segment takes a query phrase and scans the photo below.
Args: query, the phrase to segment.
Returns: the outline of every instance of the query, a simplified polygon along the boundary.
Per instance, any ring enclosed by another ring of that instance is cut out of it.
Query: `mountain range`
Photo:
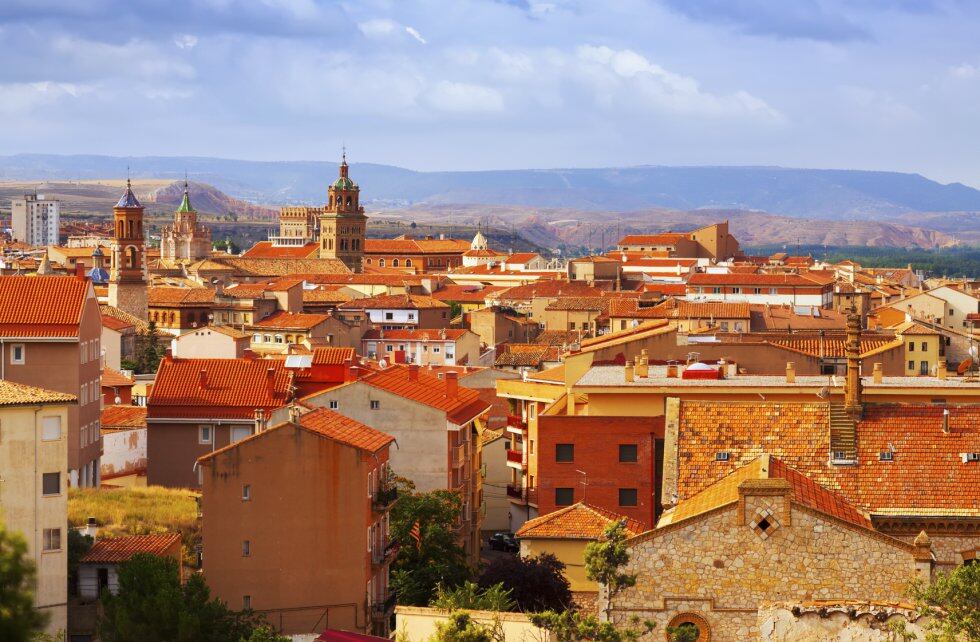
[[[419,218],[457,213],[460,217],[495,216],[507,225],[526,227],[538,224],[554,227],[554,220],[586,221],[636,232],[691,228],[703,219],[720,216],[733,219],[733,225],[748,242],[791,242],[802,237],[802,242],[940,247],[960,242],[980,243],[980,190],[958,183],[944,184],[910,173],[851,170],[803,169],[756,166],[710,167],[645,166],[621,168],[460,171],[422,172],[388,165],[352,163],[350,174],[363,188],[362,201],[371,209],[396,217],[410,215]],[[210,185],[233,198],[264,205],[324,202],[327,184],[337,175],[337,163],[322,161],[252,161],[199,157],[130,157],[21,154],[0,157],[0,181],[96,180],[123,176],[128,168],[137,178],[179,181],[186,175],[197,183]]]

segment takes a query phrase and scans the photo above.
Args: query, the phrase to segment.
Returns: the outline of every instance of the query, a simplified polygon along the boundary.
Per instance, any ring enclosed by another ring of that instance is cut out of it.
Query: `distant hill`
[[[720,209],[759,211],[786,216],[840,220],[891,219],[917,212],[947,213],[980,211],[980,190],[957,183],[941,184],[916,174],[849,170],[792,169],[775,167],[671,167],[649,166],[622,168],[477,171],[467,172],[419,172],[387,165],[355,163],[350,174],[363,186],[366,203],[390,207],[458,204],[518,206],[536,208],[572,208],[588,211],[634,211],[659,207],[677,210]],[[187,172],[193,181],[212,185],[231,196],[259,204],[322,203],[329,180],[336,175],[336,163],[313,161],[264,162],[195,157],[123,157],[20,154],[0,157],[0,180],[98,179],[122,176],[129,165],[135,178],[178,180]]]

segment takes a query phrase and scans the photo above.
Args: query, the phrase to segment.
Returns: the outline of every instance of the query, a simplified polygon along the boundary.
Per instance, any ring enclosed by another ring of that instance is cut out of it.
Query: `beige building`
[[[35,606],[51,616],[46,632],[53,634],[67,628],[67,552],[68,424],[69,408],[77,399],[72,395],[0,380],[0,503],[0,517],[8,529],[23,536],[27,540],[29,553],[37,568]]]
[[[480,357],[480,337],[467,329],[443,329],[434,330],[369,330],[363,336],[361,342],[361,354],[370,359],[384,359],[389,362],[410,363],[426,366],[478,365]]]
[[[192,329],[173,339],[171,343],[173,357],[230,359],[243,357],[250,344],[251,335],[237,329],[232,326],[207,326],[202,328]]]

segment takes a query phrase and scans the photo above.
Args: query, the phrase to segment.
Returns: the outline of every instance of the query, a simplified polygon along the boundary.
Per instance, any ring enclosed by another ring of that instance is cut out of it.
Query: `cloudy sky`
[[[980,186],[980,2],[965,0],[1,0],[0,21],[0,155],[21,152],[215,156],[252,159],[335,159],[345,142],[353,160],[424,169],[544,168],[660,164],[757,164],[915,171],[936,179]]]

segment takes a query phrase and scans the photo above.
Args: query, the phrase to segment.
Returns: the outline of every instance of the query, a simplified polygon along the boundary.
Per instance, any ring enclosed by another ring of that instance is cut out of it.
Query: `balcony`
[[[391,562],[398,553],[400,546],[396,540],[391,540],[382,550],[377,547],[372,549],[372,564],[378,566],[382,566]]]
[[[372,501],[372,508],[377,512],[384,512],[398,497],[397,488],[392,486],[390,487],[383,487],[375,491]]]
[[[523,499],[523,488],[521,485],[513,484],[508,484],[506,490],[508,498]]]
[[[460,468],[464,466],[467,460],[467,455],[466,444],[461,444],[455,447],[451,450],[452,468]]]
[[[507,431],[518,434],[523,434],[527,432],[527,422],[523,420],[520,416],[514,415],[507,415]]]
[[[389,617],[393,612],[396,605],[396,593],[390,593],[384,601],[372,603],[372,617],[383,620]]]
[[[524,452],[519,450],[507,449],[506,453],[507,461],[507,465],[513,467],[520,468],[524,468]]]

